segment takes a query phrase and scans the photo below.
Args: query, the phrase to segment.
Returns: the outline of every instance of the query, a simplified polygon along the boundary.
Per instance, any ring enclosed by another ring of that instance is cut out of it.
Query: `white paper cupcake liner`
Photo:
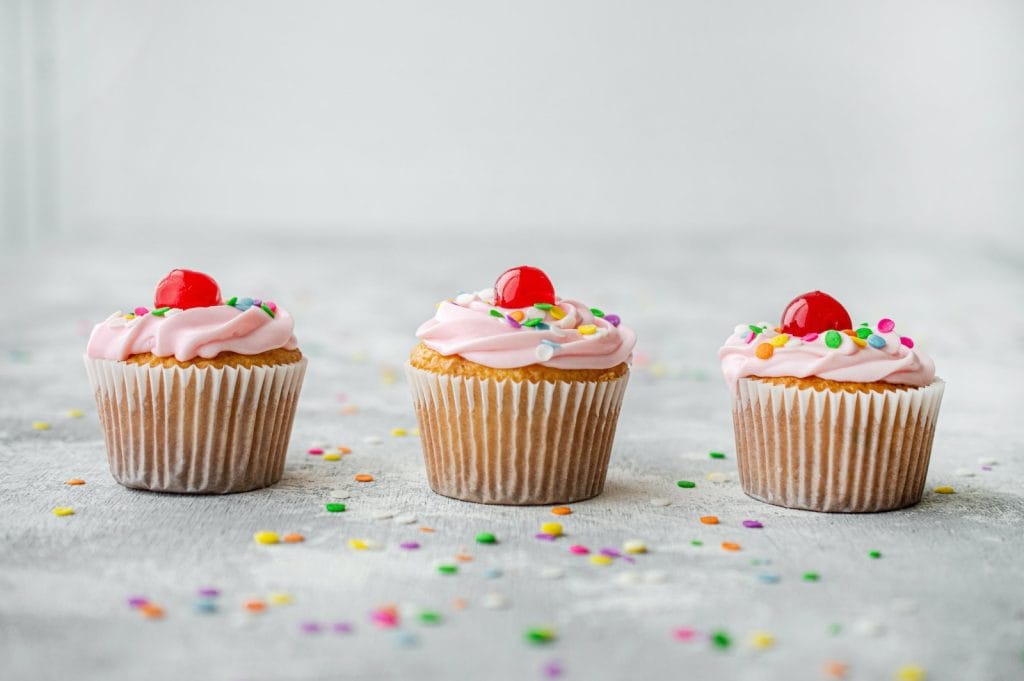
[[[429,484],[434,491],[448,497],[481,503],[517,505],[568,503],[593,497],[602,493],[619,413],[629,375],[603,382],[519,382],[444,375],[405,365],[418,418]]]
[[[276,483],[282,475],[293,419],[307,363],[305,357],[296,363],[270,366],[209,368],[153,367],[87,357],[85,361],[106,439],[109,464],[113,477],[124,486],[154,491],[186,493],[230,493],[262,488]]]
[[[780,385],[741,378],[732,404],[739,472],[744,493],[761,501],[791,508],[831,512],[877,512],[907,507],[921,501],[944,384],[939,378],[927,387],[879,392],[834,392]]]

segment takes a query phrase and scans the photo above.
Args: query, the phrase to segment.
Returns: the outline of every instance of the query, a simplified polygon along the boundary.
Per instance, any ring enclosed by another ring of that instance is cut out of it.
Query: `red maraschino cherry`
[[[781,320],[782,332],[793,336],[802,336],[812,333],[822,333],[829,330],[844,330],[852,328],[851,318],[846,310],[836,299],[821,291],[812,291],[796,297],[786,307]]]
[[[554,287],[546,274],[537,267],[523,266],[510,268],[500,275],[495,284],[496,303],[499,307],[510,308],[520,308],[532,306],[536,303],[555,304],[555,298]]]
[[[184,269],[175,269],[162,279],[156,288],[154,304],[156,308],[170,307],[171,308],[186,309],[219,305],[223,303],[218,283],[211,277],[203,273]]]

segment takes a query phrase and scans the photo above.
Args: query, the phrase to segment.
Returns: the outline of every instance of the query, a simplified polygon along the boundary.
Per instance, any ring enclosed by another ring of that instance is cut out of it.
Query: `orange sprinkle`
[[[262,601],[258,600],[249,600],[244,603],[243,606],[247,611],[255,613],[259,613],[265,611],[267,607],[266,603]]]
[[[358,482],[372,482],[375,478],[369,474],[357,474],[354,479]]]
[[[769,343],[761,343],[755,348],[755,353],[758,358],[765,360],[769,359],[774,354],[774,347]]]
[[[780,334],[784,331],[783,330],[781,326],[775,326],[774,329],[775,333]]]
[[[832,679],[842,679],[846,678],[848,670],[848,665],[843,662],[834,660],[826,663],[823,668],[823,673],[825,677]]]
[[[349,454],[352,452],[351,448],[350,448],[346,446],[338,446],[337,449],[341,454]]]
[[[568,515],[572,513],[571,507],[562,506],[558,506],[551,509],[552,514],[561,516],[564,515]]]
[[[719,520],[717,516],[703,516],[699,519],[702,524],[712,525],[719,524]]]
[[[151,603],[146,603],[138,607],[139,612],[145,617],[152,619],[158,619],[164,616],[164,609],[158,605]]]
[[[287,543],[296,543],[303,542],[305,538],[303,535],[296,533],[291,533],[283,536],[283,541]]]
[[[468,607],[468,603],[465,598],[460,597],[456,597],[452,603],[453,608],[457,610],[464,610]]]
[[[525,317],[524,313],[520,310],[514,310],[508,315],[518,322],[522,322]]]
[[[473,557],[468,554],[457,554],[455,557],[456,560],[460,562],[469,562],[473,561]]]
[[[855,336],[851,336],[851,339],[857,346],[862,348],[868,346],[865,340],[858,337],[854,335]]]
[[[85,485],[85,480],[77,478],[74,478],[67,480],[65,484],[74,486],[81,485]]]
[[[724,550],[731,551],[740,551],[741,549],[740,544],[733,542],[722,542],[720,547]]]
[[[851,329],[846,329],[848,330],[843,330],[842,333],[852,337],[857,337],[857,332]]]
[[[435,531],[433,528],[425,526],[420,526],[419,530],[424,533],[432,533]]]

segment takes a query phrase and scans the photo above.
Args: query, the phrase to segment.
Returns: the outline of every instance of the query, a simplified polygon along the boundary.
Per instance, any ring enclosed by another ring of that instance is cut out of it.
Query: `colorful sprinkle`
[[[711,644],[716,648],[724,650],[730,647],[732,642],[730,637],[727,632],[719,630],[711,633],[710,640]]]
[[[283,542],[288,543],[299,543],[304,542],[305,538],[302,534],[294,533],[289,533],[282,538]]]
[[[914,341],[910,338],[905,336],[901,336],[900,339],[901,344],[909,348],[914,348]]]
[[[872,335],[871,329],[865,326],[861,326],[863,327],[857,329],[855,333],[857,338],[864,340],[865,339]]]
[[[561,524],[556,522],[546,522],[541,524],[541,533],[548,534],[554,536],[560,536],[563,532],[563,528]]]
[[[566,312],[560,307],[556,305],[551,307],[548,311],[551,316],[556,320],[560,320],[566,318]]]
[[[790,336],[784,333],[773,337],[768,341],[770,345],[776,348],[783,347],[789,340]]]
[[[152,316],[163,317],[171,308],[169,307],[161,307],[151,311]]]
[[[703,516],[698,519],[703,524],[710,525],[714,525],[719,524],[719,519],[717,516],[713,516],[709,515],[710,516]]]
[[[741,550],[740,544],[733,542],[722,542],[720,547],[724,550],[728,551],[737,552]]]
[[[491,309],[490,311],[490,315],[497,318],[502,319],[504,318],[504,316],[499,310],[495,309]]]
[[[51,426],[48,422],[42,421],[33,421],[31,425],[32,429],[39,431],[49,430]]]
[[[66,481],[65,485],[76,486],[87,484],[85,480],[77,478],[73,478]]]
[[[766,360],[772,357],[775,348],[769,343],[761,343],[755,347],[755,354],[759,359]]]
[[[539,326],[542,322],[541,318],[535,318],[529,318],[522,322],[522,326],[527,327],[535,327]]]
[[[497,543],[496,537],[493,533],[485,532],[483,533],[478,533],[475,538],[476,542],[482,544],[493,544]]]
[[[629,540],[624,542],[622,550],[627,554],[643,554],[647,552],[647,548],[644,542],[640,540]]]
[[[578,326],[578,332],[582,335],[594,335],[597,331],[597,326],[590,324]]]
[[[423,624],[434,625],[439,624],[442,620],[442,616],[440,612],[429,610],[424,610],[419,613],[419,619]]]
[[[55,507],[52,511],[53,515],[60,517],[69,516],[75,513],[72,507]]]
[[[366,550],[371,548],[372,544],[369,540],[353,538],[348,541],[349,547],[355,550]]]
[[[419,549],[421,545],[417,542],[413,541],[402,542],[399,546],[404,550],[415,550]]]
[[[556,635],[553,629],[547,628],[531,628],[526,630],[524,636],[527,641],[534,644],[547,644],[552,642],[556,639]]]
[[[517,322],[523,322],[525,315],[521,310],[513,310],[508,316]]]
[[[577,555],[586,555],[590,553],[590,550],[585,546],[576,544],[570,546],[569,549],[570,552]]]
[[[572,513],[572,508],[565,506],[558,506],[551,509],[552,514],[559,516],[563,516],[568,515]]]
[[[802,580],[810,582],[816,582],[820,580],[820,575],[815,572],[805,572],[802,576]]]
[[[868,556],[873,559],[877,559],[881,558],[882,554],[881,551],[877,550],[871,550],[868,552]]]
[[[725,453],[717,451],[711,451],[708,456],[712,459],[725,459],[726,457]]]
[[[325,508],[328,512],[333,513],[345,512],[347,506],[343,503],[330,502],[325,504]]]
[[[374,477],[369,474],[358,474],[354,476],[355,481],[364,483],[369,482],[374,482]]]
[[[550,360],[554,355],[554,349],[551,345],[543,344],[538,345],[535,351],[536,356],[539,361],[544,362]]]
[[[520,322],[510,315],[506,315],[505,319],[508,324],[513,328],[517,329],[522,327],[522,324]]]
[[[679,488],[690,489],[696,487],[696,483],[692,481],[686,480],[680,480],[676,483]]]
[[[862,348],[867,347],[867,342],[863,339],[857,336],[851,336],[851,340],[857,347]]]
[[[825,663],[822,670],[824,676],[829,679],[845,679],[849,669],[848,665],[844,662],[832,660]]]
[[[816,341],[820,334],[814,332],[804,335],[801,339],[802,341],[810,343],[811,342]]]
[[[950,486],[939,486],[933,489],[934,492],[940,494],[955,494],[955,489]]]
[[[595,554],[590,557],[590,562],[596,565],[605,566],[610,565],[613,561],[612,557],[606,555],[600,554]]]
[[[404,437],[408,435],[408,431],[405,428],[397,427],[391,430],[391,435],[395,437]]]
[[[763,583],[770,584],[774,584],[780,582],[780,576],[776,574],[772,573],[762,573],[758,575],[759,582],[760,581]]]
[[[322,460],[327,461],[333,462],[341,460],[341,454],[336,453],[323,454]]]
[[[926,677],[926,673],[925,669],[917,665],[912,664],[908,665],[903,665],[896,670],[895,677],[896,681],[925,681]]]
[[[743,520],[742,523],[743,527],[753,529],[758,529],[763,528],[763,524],[756,520]]]
[[[551,310],[554,306],[549,303],[535,303],[533,306],[534,308],[546,311]]]
[[[308,455],[322,455],[324,452],[323,448],[315,447],[307,450]]]
[[[672,634],[675,639],[680,641],[687,642],[693,641],[697,636],[697,631],[691,627],[679,627],[673,630]]]
[[[590,312],[596,317],[601,318],[605,317],[605,313],[601,310],[597,308],[590,308]]]
[[[267,545],[279,543],[279,538],[277,533],[270,531],[259,531],[254,534],[254,540],[258,543]]]
[[[877,322],[877,328],[879,332],[884,333],[889,333],[893,331],[895,327],[895,324],[893,320],[888,318],[883,318]]]
[[[621,323],[621,320],[619,316],[614,314],[604,315],[605,322],[606,321],[614,327],[618,327]]]
[[[149,619],[160,619],[164,616],[165,612],[161,606],[151,603],[146,603],[138,607],[138,611],[145,617]]]
[[[262,613],[267,609],[267,605],[263,601],[257,600],[248,600],[243,604],[243,608],[248,611],[252,613]]]
[[[840,347],[842,343],[842,334],[834,330],[828,330],[825,335],[825,343],[827,347],[835,349]]]
[[[457,574],[458,570],[458,566],[453,564],[443,564],[437,566],[437,571],[441,574],[448,575],[452,575]]]
[[[763,650],[771,647],[775,644],[775,639],[773,635],[767,632],[759,631],[754,631],[750,637],[750,643],[753,648]]]
[[[885,339],[881,336],[873,334],[867,337],[867,343],[872,347],[878,349],[885,347],[886,343]]]

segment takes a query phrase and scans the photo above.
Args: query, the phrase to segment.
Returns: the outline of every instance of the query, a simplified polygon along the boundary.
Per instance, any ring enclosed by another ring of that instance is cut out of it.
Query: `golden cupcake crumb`
[[[465,359],[457,355],[444,356],[420,342],[410,353],[410,362],[413,367],[434,373],[483,379],[506,380],[535,383],[544,381],[555,382],[561,381],[572,382],[601,382],[614,380],[626,374],[629,369],[628,364],[623,363],[608,369],[577,369],[571,370],[546,367],[536,364],[523,367],[507,369],[497,369],[481,365]]]
[[[297,349],[292,350],[284,349],[276,349],[253,355],[246,355],[230,352],[223,352],[211,359],[197,358],[185,362],[179,361],[174,357],[159,357],[149,353],[142,353],[131,356],[124,361],[128,363],[153,367],[159,367],[170,368],[175,366],[179,367],[218,368],[230,367],[241,368],[251,368],[259,366],[274,366],[292,364],[302,360],[302,353]]]

